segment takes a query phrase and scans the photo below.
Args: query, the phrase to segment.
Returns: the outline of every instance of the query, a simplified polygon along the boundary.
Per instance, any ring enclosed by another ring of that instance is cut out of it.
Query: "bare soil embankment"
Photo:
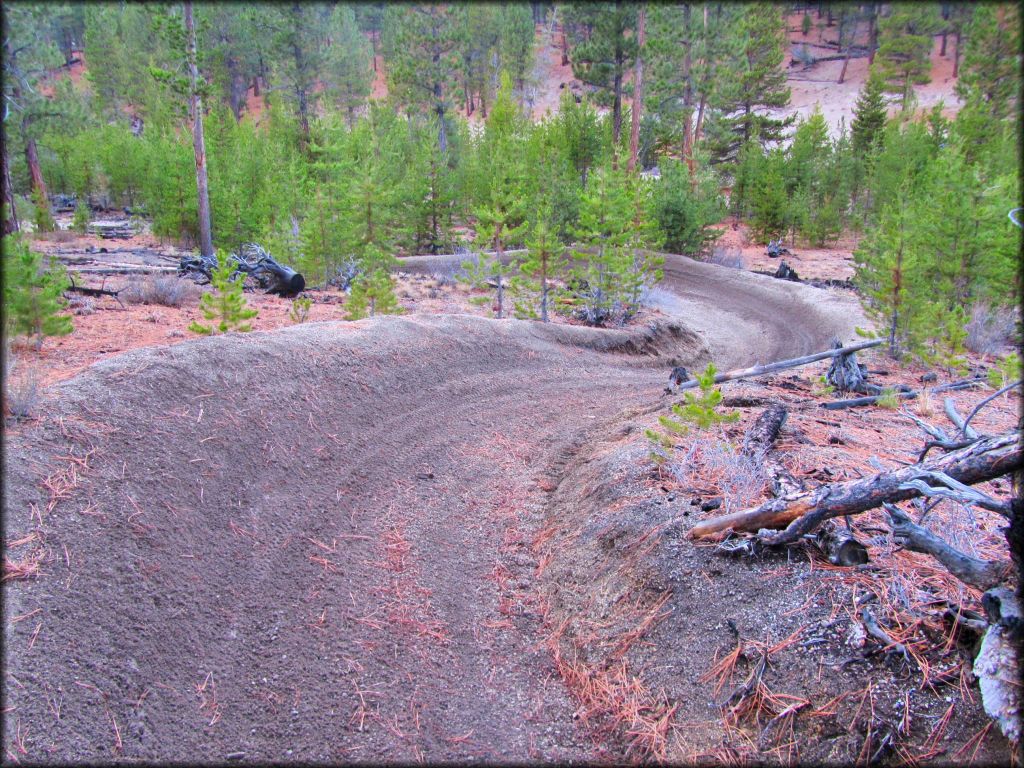
[[[5,745],[8,755],[31,761],[182,760],[216,761],[243,753],[246,760],[572,759],[594,754],[543,639],[548,604],[533,543],[546,524],[548,496],[588,436],[607,433],[622,415],[657,406],[670,361],[700,366],[709,356],[703,340],[681,324],[623,332],[455,316],[414,316],[316,324],[126,352],[60,385],[47,417],[7,435],[4,512],[8,559],[29,568],[29,578],[5,582]],[[764,332],[745,346],[740,332],[706,321],[720,309],[742,315],[743,300],[729,304],[743,281],[682,260],[671,269],[668,283],[703,293],[702,318],[712,350],[728,351],[730,363],[821,347],[835,331],[849,339],[849,324],[824,292],[754,277],[748,288],[763,287],[754,321]]]

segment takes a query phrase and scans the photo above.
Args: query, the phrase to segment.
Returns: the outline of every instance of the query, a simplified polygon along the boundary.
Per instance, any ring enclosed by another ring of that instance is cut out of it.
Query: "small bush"
[[[1012,340],[1017,320],[1016,312],[1006,307],[992,307],[986,302],[977,302],[972,306],[970,317],[965,328],[967,333],[965,344],[970,351],[984,355],[996,354]]]
[[[200,307],[207,321],[218,321],[208,326],[193,320],[188,329],[197,334],[208,335],[217,330],[223,333],[231,330],[246,332],[251,331],[251,323],[245,322],[259,315],[257,310],[249,308],[243,294],[244,275],[236,273],[236,263],[223,251],[219,251],[217,255],[218,267],[212,271],[211,281],[213,288],[212,292],[203,294],[200,300]]]
[[[307,297],[298,297],[293,300],[289,315],[292,322],[299,324],[305,322],[308,318],[310,309],[312,302],[311,298]]]
[[[159,275],[148,277],[141,281],[137,280],[132,281],[120,294],[121,299],[131,304],[149,304],[173,307],[179,307],[195,296],[197,289],[194,284],[172,275]]]
[[[20,367],[16,358],[10,354],[9,339],[5,339],[4,346],[4,386],[3,396],[5,413],[9,414],[16,422],[32,417],[41,399],[41,382],[37,370],[26,370],[17,374],[15,373]]]

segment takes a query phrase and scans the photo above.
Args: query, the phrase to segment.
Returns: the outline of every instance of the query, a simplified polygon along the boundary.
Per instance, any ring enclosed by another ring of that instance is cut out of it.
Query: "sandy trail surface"
[[[574,720],[574,708],[538,635],[544,609],[530,542],[545,520],[547,502],[574,450],[624,417],[657,404],[670,362],[731,367],[824,349],[833,333],[848,341],[859,316],[850,297],[672,257],[666,267],[663,302],[681,320],[625,332],[456,315],[388,317],[352,323],[309,323],[271,332],[225,336],[121,354],[60,385],[53,412],[33,426],[7,435],[4,512],[7,541],[33,537],[17,551],[37,557],[36,577],[4,583],[5,622],[4,733],[6,756],[33,761],[190,760],[489,760],[582,759],[593,753]]]

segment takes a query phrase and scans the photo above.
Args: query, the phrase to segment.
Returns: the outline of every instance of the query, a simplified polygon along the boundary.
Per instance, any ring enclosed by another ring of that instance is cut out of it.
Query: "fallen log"
[[[108,296],[114,298],[123,309],[127,309],[124,305],[119,296],[120,290],[116,291],[103,288],[94,288],[76,285],[73,276],[69,276],[70,285],[65,288],[65,292],[72,292],[91,297],[99,297]]]
[[[950,420],[959,430],[961,435],[968,439],[973,440],[979,437],[975,430],[969,426],[957,410],[955,404],[951,398],[944,398],[944,410],[947,416]]]
[[[698,538],[727,530],[748,531],[787,527],[784,531],[774,534],[766,532],[758,537],[765,545],[775,546],[794,542],[819,527],[824,521],[837,516],[857,514],[880,506],[886,502],[896,502],[923,495],[920,486],[910,484],[941,473],[964,485],[980,483],[1009,473],[1024,467],[1024,452],[1017,431],[976,441],[964,448],[944,455],[928,463],[907,466],[860,480],[830,484],[808,491],[790,494],[769,501],[754,509],[740,511],[701,522],[689,531],[689,537]]]
[[[945,391],[953,391],[965,389],[975,386],[983,382],[979,377],[938,386],[927,390],[895,391],[891,394],[900,399],[914,399],[921,393],[926,391],[933,394]],[[838,410],[874,404],[886,395],[874,395],[865,397],[826,402],[820,405],[824,408],[830,410]]]
[[[267,251],[257,244],[249,244],[243,247],[241,254],[230,254],[229,258],[233,260],[237,271],[253,277],[267,293],[276,293],[284,297],[294,297],[306,287],[304,277],[293,269],[277,262]],[[177,268],[179,275],[190,277],[201,285],[211,282],[213,272],[218,266],[216,255],[205,257],[201,255],[186,254],[181,259]]]
[[[771,488],[773,496],[779,496],[803,490],[803,485],[798,481],[779,463],[769,456],[787,417],[788,411],[781,403],[773,402],[763,411],[747,431],[743,439],[742,453],[752,459],[763,468],[771,483]]]
[[[881,339],[875,339],[840,348],[809,355],[743,369],[737,369],[716,375],[713,383],[718,383],[757,376],[797,367],[839,355],[846,354],[877,346],[885,342]],[[682,384],[677,388],[680,391],[698,386],[698,382],[694,380]]]
[[[931,555],[963,583],[983,591],[998,585],[1011,569],[1010,563],[984,560],[969,556],[952,547],[942,539],[926,529],[914,523],[906,513],[891,503],[885,503],[894,540],[906,549]]]

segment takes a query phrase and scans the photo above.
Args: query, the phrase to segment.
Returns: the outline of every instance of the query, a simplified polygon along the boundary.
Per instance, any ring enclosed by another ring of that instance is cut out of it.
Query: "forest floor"
[[[36,417],[5,429],[4,562],[4,759],[40,762],[135,760],[356,761],[663,759],[719,762],[1007,761],[1008,745],[983,713],[967,654],[941,622],[943,600],[977,609],[979,594],[958,584],[925,557],[897,549],[875,513],[852,520],[873,561],[856,569],[832,567],[809,543],[780,555],[736,559],[684,537],[695,521],[766,499],[764,483],[734,455],[743,433],[770,400],[781,400],[791,411],[776,450],[791,473],[809,486],[874,473],[873,458],[888,466],[910,460],[923,441],[913,422],[888,408],[822,411],[824,362],[767,377],[722,385],[726,396],[746,398],[739,423],[684,438],[667,466],[655,468],[644,433],[681,397],[663,392],[671,365],[735,367],[817,351],[866,322],[851,291],[816,288],[671,256],[656,307],[627,331],[493,318],[450,278],[450,259],[407,259],[397,290],[408,315],[343,323],[343,296],[317,291],[308,322],[292,324],[289,301],[253,293],[255,332],[197,339],[185,328],[198,314],[195,294],[180,309],[96,299],[71,336],[17,352],[19,370],[36,366],[47,383]],[[996,518],[986,512],[942,504],[928,520],[954,543],[983,557],[1006,555]],[[911,649],[915,663],[892,658],[858,634],[857,609],[865,603]],[[861,355],[876,383],[918,385],[924,367],[894,363],[875,350]],[[819,256],[796,248],[800,273],[841,279],[849,261],[845,248]],[[1009,395],[978,414],[979,432],[1013,429],[1020,400]],[[718,706],[751,674],[763,652],[768,661],[756,693],[739,712]],[[943,420],[941,404],[923,397],[907,408],[933,423]],[[758,249],[729,229],[749,268],[760,268]],[[983,396],[982,390],[951,393],[962,414]],[[122,247],[85,238],[46,248]],[[1005,497],[1007,484],[994,481],[985,490]]]

